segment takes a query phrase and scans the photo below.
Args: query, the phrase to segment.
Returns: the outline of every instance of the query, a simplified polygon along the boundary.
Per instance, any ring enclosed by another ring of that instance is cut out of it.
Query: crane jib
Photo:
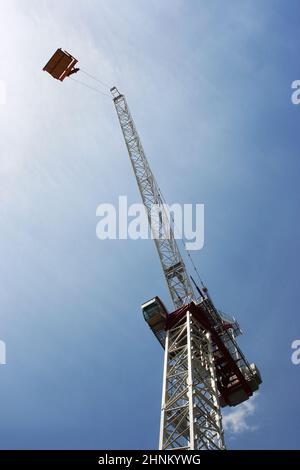
[[[165,209],[159,188],[149,165],[139,136],[129,109],[125,96],[119,93],[116,87],[112,87],[111,92],[121,128],[141,196],[147,212],[148,218],[152,231],[157,231],[162,234],[168,232],[168,237],[154,237],[155,244],[157,249],[163,270],[174,307],[177,308],[190,302],[194,297],[193,288],[183,260],[176,242],[173,231],[170,227],[163,227],[168,218],[161,216]],[[160,209],[157,213],[157,220],[153,220],[153,211],[151,211],[154,205]]]

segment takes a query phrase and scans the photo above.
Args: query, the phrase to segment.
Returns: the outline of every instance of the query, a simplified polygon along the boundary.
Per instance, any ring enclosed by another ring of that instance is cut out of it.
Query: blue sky
[[[163,354],[143,320],[139,304],[157,294],[170,306],[168,294],[152,241],[101,241],[96,238],[96,207],[103,202],[115,203],[120,195],[127,195],[130,202],[141,201],[110,98],[96,94],[72,81],[58,82],[40,70],[57,47],[62,47],[79,59],[79,66],[125,93],[154,173],[169,203],[205,203],[205,247],[194,257],[218,307],[236,316],[245,332],[240,344],[250,360],[258,364],[264,381],[258,396],[226,418],[226,440],[228,448],[299,448],[299,367],[291,364],[291,341],[300,338],[298,269],[299,263],[299,139],[300,107],[291,104],[291,82],[300,78],[298,21],[300,10],[298,1],[227,1],[206,1],[154,0],[16,1],[0,0],[0,80],[7,85],[6,104],[0,106],[0,251],[0,337],[7,345],[7,365],[0,365],[0,448],[34,448],[156,448],[158,440]]]

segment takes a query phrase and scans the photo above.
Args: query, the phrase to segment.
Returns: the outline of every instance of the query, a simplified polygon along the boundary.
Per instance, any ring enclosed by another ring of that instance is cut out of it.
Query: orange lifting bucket
[[[47,72],[51,75],[56,79],[63,81],[65,77],[70,76],[70,75],[79,71],[79,68],[74,68],[78,61],[72,56],[67,52],[59,48],[53,55],[43,69],[43,70]]]

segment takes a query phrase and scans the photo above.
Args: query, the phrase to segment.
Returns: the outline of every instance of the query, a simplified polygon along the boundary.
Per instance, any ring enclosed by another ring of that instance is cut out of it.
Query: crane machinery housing
[[[113,86],[110,90],[134,173],[152,232],[160,235],[154,237],[155,243],[174,308],[173,312],[168,312],[162,301],[156,296],[142,305],[143,316],[155,336],[164,349],[164,362],[159,445],[160,450],[194,450],[209,449],[220,450],[225,449],[224,434],[221,411],[222,407],[238,405],[252,396],[262,382],[258,367],[248,362],[238,345],[236,337],[242,333],[235,319],[223,313],[216,308],[205,286],[199,287],[188,273],[173,233],[160,190],[148,162],[125,97]],[[68,53],[58,49],[43,69],[61,81],[80,70],[74,66],[78,61]],[[151,211],[154,204],[160,211]]]

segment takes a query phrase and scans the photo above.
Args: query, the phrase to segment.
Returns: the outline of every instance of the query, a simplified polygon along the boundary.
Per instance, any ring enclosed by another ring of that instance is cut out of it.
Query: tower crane
[[[196,296],[173,233],[160,191],[149,165],[125,97],[113,86],[111,93],[130,159],[152,231],[157,235],[154,239],[175,311],[169,314],[161,301],[157,297],[143,304],[142,308],[145,319],[165,350],[160,436],[160,449],[225,449],[220,405],[235,405],[251,396],[261,381],[257,367],[248,363],[235,341],[235,336],[241,332],[236,321],[221,314],[215,307],[206,289],[195,286],[199,295]],[[161,208],[153,219],[153,206]]]
[[[227,406],[235,406],[250,398],[262,382],[259,371],[255,364],[249,364],[239,347],[235,338],[242,333],[235,319],[223,313],[216,308],[206,288],[198,286],[188,274],[186,267],[177,245],[160,189],[151,170],[125,97],[114,86],[110,90],[131,163],[137,183],[146,211],[164,274],[175,311],[169,312],[158,296],[142,304],[143,316],[164,350],[164,361],[161,412],[159,446],[160,450],[195,450],[208,449],[221,450],[225,447],[221,408]],[[71,55],[58,49],[44,68],[55,78],[61,81],[80,70],[74,66],[78,63]]]

